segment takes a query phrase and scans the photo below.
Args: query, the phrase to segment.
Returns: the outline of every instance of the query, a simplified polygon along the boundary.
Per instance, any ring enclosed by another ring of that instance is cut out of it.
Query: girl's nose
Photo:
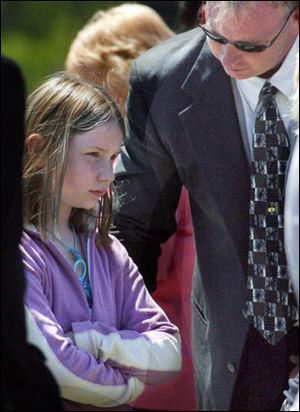
[[[112,162],[107,162],[107,164],[103,165],[102,166],[99,171],[98,176],[98,181],[105,182],[110,185],[114,180],[115,176],[114,177],[113,166],[111,163]]]

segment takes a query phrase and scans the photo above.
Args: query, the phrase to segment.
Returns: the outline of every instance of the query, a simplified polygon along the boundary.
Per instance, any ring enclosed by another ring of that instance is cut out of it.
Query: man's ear
[[[294,21],[298,27],[299,29],[299,7],[297,7],[294,12],[292,17]]]
[[[25,143],[29,156],[30,157],[34,157],[37,153],[43,142],[43,139],[41,135],[35,133],[30,135],[26,138]]]
[[[204,1],[200,7],[199,12],[199,18],[198,20],[199,24],[204,25],[206,22],[206,1]]]

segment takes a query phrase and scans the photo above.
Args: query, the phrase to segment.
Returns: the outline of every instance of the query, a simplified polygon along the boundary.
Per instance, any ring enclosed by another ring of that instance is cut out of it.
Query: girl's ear
[[[43,142],[43,139],[41,135],[39,134],[31,134],[26,138],[25,143],[30,158],[35,156],[37,154],[38,150]]]

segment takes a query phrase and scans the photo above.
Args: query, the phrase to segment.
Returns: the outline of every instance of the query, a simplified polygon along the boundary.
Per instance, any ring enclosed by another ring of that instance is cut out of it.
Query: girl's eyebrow
[[[92,147],[88,147],[88,150],[92,150],[103,151],[104,152],[109,150],[102,148],[98,146],[94,146]]]
[[[110,151],[110,149],[105,149],[98,146],[94,146],[92,147],[88,147],[87,150],[92,151],[94,150],[97,151],[101,152],[106,153]],[[119,148],[117,151],[118,155],[120,152]]]

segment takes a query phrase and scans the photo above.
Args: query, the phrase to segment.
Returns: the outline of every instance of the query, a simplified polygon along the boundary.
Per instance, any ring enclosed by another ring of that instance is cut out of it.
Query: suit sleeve
[[[131,80],[131,91],[128,102],[128,113],[126,122],[127,130],[126,144],[123,149],[116,168],[116,185],[120,201],[120,207],[114,233],[125,246],[138,267],[150,292],[154,291],[156,287],[157,260],[160,254],[160,244],[165,242],[176,230],[175,214],[179,199],[181,189],[181,185],[174,162],[166,146],[164,145],[159,127],[160,115],[153,109],[159,107],[154,100],[159,98],[155,79],[148,80],[139,75],[139,71],[135,62],[132,69]]]
[[[139,379],[124,372],[102,360],[95,359],[93,355],[80,350],[64,332],[53,313],[43,287],[48,280],[46,273],[46,266],[41,255],[36,254],[34,258],[26,250],[26,241],[23,240],[21,249],[23,256],[27,286],[25,297],[25,307],[26,323],[28,334],[28,341],[35,344],[43,353],[47,360],[47,365],[59,384],[62,397],[77,402],[102,407],[114,407],[131,402],[143,392],[144,385]]]

